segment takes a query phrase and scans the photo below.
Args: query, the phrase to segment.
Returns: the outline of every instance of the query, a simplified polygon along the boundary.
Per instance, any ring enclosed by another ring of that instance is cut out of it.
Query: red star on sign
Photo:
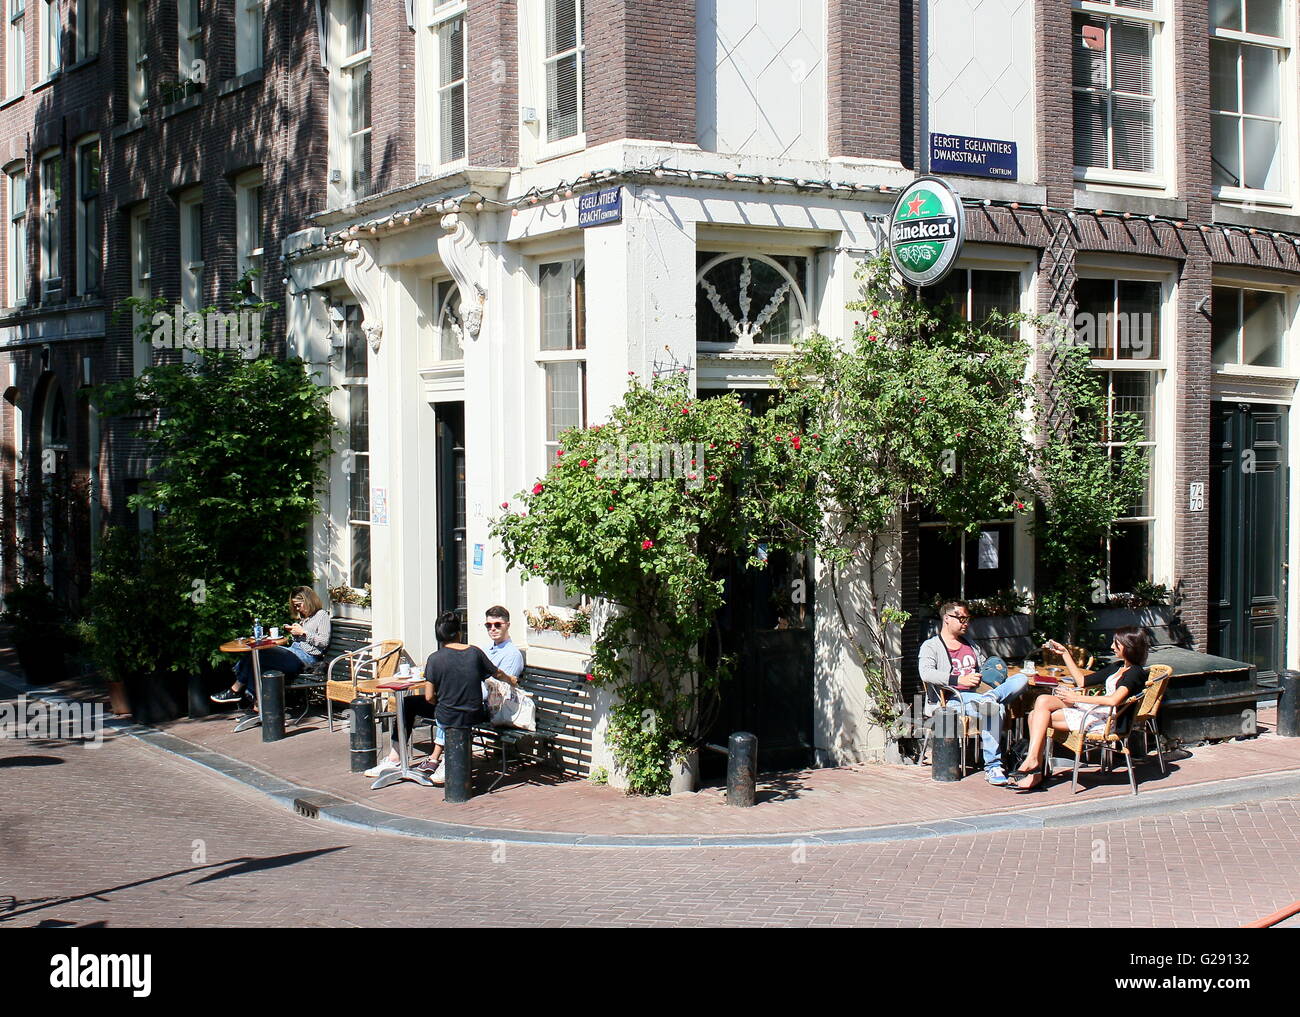
[[[910,214],[917,215],[924,202],[922,198],[918,195],[908,202],[908,206]]]

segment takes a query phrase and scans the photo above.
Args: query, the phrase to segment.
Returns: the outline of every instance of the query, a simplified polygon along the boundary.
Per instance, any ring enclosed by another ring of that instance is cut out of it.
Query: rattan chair
[[[401,640],[381,640],[335,658],[329,665],[325,685],[329,730],[333,731],[333,706],[335,702],[350,704],[355,698],[368,696],[379,699],[392,699],[376,688],[378,683],[390,680],[406,655]]]
[[[1072,645],[1067,645],[1067,649],[1075,661],[1082,670],[1092,670],[1095,658],[1083,647]],[[1065,666],[1063,655],[1044,647],[1041,650],[1042,661],[1045,666]]]
[[[1092,706],[1083,720],[1080,731],[1052,731],[1053,741],[1074,752],[1075,758],[1072,774],[1072,794],[1077,791],[1079,768],[1085,754],[1091,749],[1101,749],[1103,770],[1110,769],[1116,749],[1124,754],[1132,793],[1137,796],[1138,789],[1130,744],[1134,734],[1141,730],[1145,740],[1149,732],[1155,735],[1156,751],[1162,773],[1167,772],[1160,745],[1155,721],[1173,670],[1169,665],[1152,665],[1148,669],[1146,686],[1142,696],[1133,696],[1110,712],[1103,727],[1087,732],[1088,720],[1097,710],[1108,709],[1102,706]],[[1118,721],[1133,710],[1128,731],[1123,734],[1117,733]],[[1046,752],[1044,760],[1045,769],[1052,754]]]

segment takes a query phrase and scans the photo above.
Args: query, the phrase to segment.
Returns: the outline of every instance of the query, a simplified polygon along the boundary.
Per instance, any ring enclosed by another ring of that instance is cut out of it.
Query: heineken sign
[[[946,276],[957,260],[965,237],[965,219],[960,197],[947,183],[937,177],[928,176],[917,179],[902,192],[896,202],[889,220],[889,242],[892,261],[907,282],[920,287],[937,284]]]

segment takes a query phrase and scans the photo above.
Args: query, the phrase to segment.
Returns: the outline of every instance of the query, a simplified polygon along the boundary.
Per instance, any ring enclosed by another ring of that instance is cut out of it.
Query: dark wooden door
[[[1211,444],[1210,652],[1255,664],[1259,679],[1275,680],[1283,655],[1286,624],[1286,564],[1288,471],[1286,464],[1287,408],[1271,405],[1226,403],[1215,405],[1212,421]]]
[[[438,592],[439,612],[454,611],[460,616],[463,636],[467,626],[467,553],[464,418],[464,404],[459,402],[438,403],[435,408],[436,424],[437,521],[439,587]]]

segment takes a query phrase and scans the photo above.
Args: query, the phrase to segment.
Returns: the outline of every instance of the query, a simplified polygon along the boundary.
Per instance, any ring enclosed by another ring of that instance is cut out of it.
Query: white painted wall
[[[923,143],[928,151],[929,133],[946,133],[1017,142],[1019,181],[1036,181],[1033,89],[1034,75],[1034,25],[1032,0],[927,0],[922,9],[922,37]]]

